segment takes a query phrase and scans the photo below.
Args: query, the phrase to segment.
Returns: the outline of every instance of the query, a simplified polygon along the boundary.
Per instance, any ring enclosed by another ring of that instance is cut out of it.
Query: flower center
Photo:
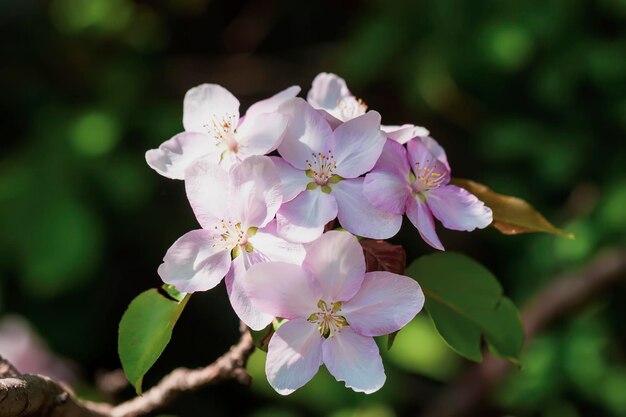
[[[445,168],[436,162],[432,166],[428,159],[422,167],[419,162],[415,162],[415,179],[411,185],[414,192],[418,192],[440,187],[448,177]]]
[[[221,145],[231,152],[237,152],[238,148],[238,143],[236,139],[236,130],[234,127],[235,116],[231,114],[227,114],[222,117],[213,117],[210,123],[205,124],[203,128],[207,129],[208,134],[214,138],[217,145]]]
[[[335,333],[339,332],[341,328],[348,325],[346,318],[337,314],[337,313],[341,311],[342,302],[335,302],[329,307],[325,301],[319,300],[317,305],[320,310],[310,315],[307,320],[313,324],[317,324],[320,335],[325,338],[332,337]]]
[[[312,153],[312,159],[306,160],[307,168],[308,166],[307,175],[314,179],[316,185],[325,186],[330,180],[333,175],[333,172],[336,167],[336,162],[334,156],[332,155],[332,151],[328,150],[327,155],[321,152],[319,153]]]
[[[349,96],[342,99],[337,102],[337,106],[340,116],[343,121],[347,121],[357,117],[364,114],[367,110],[367,106],[362,100],[357,98],[353,96]]]
[[[253,248],[248,239],[251,236],[256,232],[256,228],[243,229],[241,222],[234,222],[230,220],[226,221],[222,219],[219,224],[214,229],[219,233],[219,237],[213,245],[216,251],[229,250],[233,250],[233,258],[238,255],[240,248],[244,248],[246,251],[251,252]]]

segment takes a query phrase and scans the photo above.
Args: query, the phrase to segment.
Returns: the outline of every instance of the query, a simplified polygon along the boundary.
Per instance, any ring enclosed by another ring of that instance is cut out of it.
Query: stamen
[[[362,100],[357,98],[353,96],[349,96],[342,99],[337,102],[337,106],[340,116],[343,121],[347,121],[364,114],[367,110],[367,106]]]
[[[424,166],[420,166],[420,161],[416,162],[415,175],[416,178],[414,184],[418,190],[426,190],[440,187],[447,178],[447,174],[446,170],[439,166],[437,160],[431,167],[430,161],[426,160]]]
[[[230,220],[226,221],[223,218],[215,228],[220,235],[216,242],[212,245],[216,251],[227,250],[231,250],[237,247],[244,247],[248,252],[252,251],[252,245],[249,244],[248,239],[249,236],[248,231],[243,230],[241,222],[234,222]]]
[[[238,146],[235,135],[237,130],[234,127],[235,116],[232,114],[227,114],[221,117],[213,116],[212,120],[203,126],[207,131],[207,133],[215,139],[217,145],[221,145],[233,152],[237,152]]]
[[[314,180],[315,184],[325,186],[330,181],[337,164],[331,150],[326,153],[312,153],[312,158],[306,160],[307,168],[306,175]]]

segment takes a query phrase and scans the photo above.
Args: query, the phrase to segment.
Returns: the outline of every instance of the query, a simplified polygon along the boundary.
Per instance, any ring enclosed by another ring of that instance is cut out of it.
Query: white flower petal
[[[309,382],[318,371],[322,361],[322,345],[323,339],[315,326],[303,319],[289,321],[281,325],[271,339],[269,343],[265,369],[268,381],[273,388],[281,395],[288,395]]]
[[[359,335],[348,326],[343,328],[337,333],[325,340],[322,347],[323,353],[323,361],[330,373],[339,381],[344,381],[346,387],[350,388],[357,392],[372,393],[380,389],[384,384],[386,377],[378,348],[373,338]]]
[[[227,90],[221,86],[216,84],[203,84],[189,90],[185,96],[183,106],[183,125],[186,131],[207,133],[207,127],[215,123],[220,124],[225,121],[229,121],[233,129],[237,127],[239,119],[239,101]]]
[[[176,135],[162,144],[156,149],[152,149],[146,152],[146,160],[149,166],[160,174],[168,178],[175,179],[184,179],[185,171],[190,164],[201,157],[210,158],[216,163],[219,161],[219,151],[212,138],[204,134],[189,132],[184,132]]]
[[[231,260],[229,252],[224,250],[216,251],[213,245],[215,236],[208,230],[195,230],[185,234],[174,243],[168,250],[158,270],[158,274],[165,283],[172,284],[180,291],[189,293],[208,290],[218,285],[230,268]]]

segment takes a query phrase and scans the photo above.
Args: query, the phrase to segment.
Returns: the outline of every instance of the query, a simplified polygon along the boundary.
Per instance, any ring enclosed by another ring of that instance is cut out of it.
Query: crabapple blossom
[[[280,107],[281,112],[289,117],[290,121],[278,151],[282,158],[273,158],[282,180],[283,190],[283,204],[277,213],[278,233],[293,242],[310,242],[321,235],[325,224],[337,217],[344,228],[351,232],[365,237],[383,239],[395,235],[400,228],[401,220],[371,205],[363,195],[363,178],[358,178],[374,167],[386,140],[380,130],[380,114],[372,111],[344,123],[333,131],[324,118],[303,99],[293,97]]]
[[[433,139],[429,138],[415,138],[407,143],[407,148],[392,140],[388,140],[376,165],[365,177],[364,194],[371,204],[400,218],[405,213],[427,243],[437,249],[444,250],[435,230],[433,215],[448,229],[463,231],[471,231],[477,228],[486,228],[492,221],[492,211],[483,202],[463,188],[450,184],[450,168],[444,151]]]
[[[344,79],[332,73],[319,73],[313,81],[312,86],[307,95],[307,100],[313,107],[324,111],[340,122],[344,122],[365,114],[367,110],[367,106],[362,100],[357,98],[350,92]]]
[[[344,381],[346,386],[358,392],[371,393],[381,388],[386,379],[379,351],[373,337],[395,332],[407,324],[423,308],[424,296],[419,285],[412,278],[387,272],[366,272],[363,252],[356,238],[347,232],[330,231],[306,246],[306,256],[301,266],[279,262],[257,263],[249,269],[243,282],[244,289],[256,307],[267,314],[286,319],[277,330],[269,342],[266,364],[266,375],[271,386],[280,394],[287,395],[306,384],[317,372],[322,363],[338,381]]]
[[[297,95],[301,89],[296,86],[290,87],[267,99],[257,102],[250,107],[243,118],[239,114],[239,102],[229,91],[217,84],[203,84],[189,90],[185,96],[183,106],[183,124],[185,131],[176,135],[156,148],[146,152],[146,160],[149,166],[163,176],[174,179],[184,179],[185,169],[201,156],[227,167],[252,155],[266,155],[277,148],[289,120],[275,111],[282,102]]]
[[[236,313],[254,329],[261,329],[271,322],[272,318],[252,308],[246,296],[242,293],[240,281],[246,269],[254,263],[275,260],[300,264],[305,256],[302,245],[287,242],[276,234],[274,216],[282,201],[280,178],[271,160],[265,156],[251,156],[227,171],[208,159],[198,160],[187,169],[185,182],[188,199],[201,228],[187,233],[177,240],[168,250],[157,271],[164,282],[173,285],[180,291],[188,293],[208,290],[214,287],[227,275],[227,288],[232,305]]]
[[[403,144],[416,137],[424,138],[429,136],[430,132],[426,128],[410,124],[405,124],[400,126],[390,125],[386,125],[380,126],[388,138],[400,143]]]
[[[332,73],[319,73],[313,81],[312,86],[307,95],[307,101],[323,115],[334,129],[342,123],[366,113],[368,107],[363,100],[357,98],[350,92],[344,79]],[[400,126],[380,126],[388,138],[404,143],[415,137],[424,137],[429,135],[429,131],[426,128],[409,124],[405,124]]]

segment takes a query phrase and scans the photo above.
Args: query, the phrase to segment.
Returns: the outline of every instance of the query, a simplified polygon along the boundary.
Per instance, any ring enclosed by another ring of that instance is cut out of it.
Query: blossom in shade
[[[261,329],[271,322],[272,317],[261,313],[250,306],[249,301],[241,291],[240,279],[247,268],[254,263],[278,260],[286,262],[301,263],[304,257],[304,249],[301,245],[287,242],[275,233],[276,226],[273,220],[282,200],[280,179],[272,161],[267,156],[251,156],[227,171],[205,158],[197,161],[187,169],[185,182],[187,195],[195,215],[202,228],[187,233],[177,240],[168,250],[157,271],[164,282],[173,285],[180,291],[189,293],[208,290],[216,286],[228,272],[227,288],[234,311],[254,329]]]
[[[298,94],[301,88],[295,86],[290,87],[267,99],[257,102],[249,108],[244,117],[239,116],[239,102],[229,91],[217,84],[203,84],[189,90],[185,95],[183,107],[183,124],[185,131],[176,135],[162,144],[158,148],[147,151],[146,158],[148,165],[163,176],[174,179],[183,179],[187,167],[196,160],[203,157],[227,167],[252,155],[265,155],[276,149],[279,144],[288,122],[286,117],[276,112],[280,104]]]
[[[296,242],[310,242],[321,235],[325,224],[337,217],[344,228],[353,233],[365,237],[383,239],[396,235],[402,222],[392,215],[371,205],[363,195],[363,178],[358,178],[373,167],[379,157],[386,140],[380,130],[380,114],[371,111],[345,123],[333,130],[324,118],[303,99],[293,98],[282,105],[279,110],[290,118],[290,122],[278,151],[282,158],[273,158],[280,175],[283,187],[283,203],[277,214],[278,232],[287,239]]]
[[[410,140],[417,137],[424,138],[429,137],[430,131],[423,127],[410,124],[405,124],[400,126],[391,125],[383,126],[381,128],[388,138],[400,143],[403,144],[407,143]]]
[[[329,123],[333,129],[342,123],[364,114],[365,114],[368,108],[364,101],[356,97],[350,92],[344,79],[332,73],[319,73],[313,81],[312,86],[307,95],[307,101],[322,114]],[[411,138],[428,136],[429,132],[426,128],[409,124],[405,124],[400,126],[382,125],[381,128],[388,138],[395,140],[401,143],[405,143]]]
[[[306,246],[306,256],[301,266],[279,262],[271,262],[253,265],[247,272],[243,285],[253,304],[267,314],[286,319],[280,326],[270,340],[266,363],[266,373],[269,383],[278,393],[286,395],[306,384],[323,364],[334,377],[356,392],[372,393],[381,388],[386,379],[379,351],[373,337],[391,333],[404,327],[423,308],[424,296],[419,286],[412,278],[387,272],[365,272],[365,262],[362,250],[356,238],[347,232],[331,231]]]
[[[307,95],[307,100],[313,107],[324,111],[339,121],[344,122],[365,114],[367,110],[367,106],[361,99],[357,98],[350,92],[344,79],[332,73],[319,73],[313,81],[312,86]]]
[[[448,229],[466,231],[487,227],[492,221],[492,211],[483,202],[463,188],[450,184],[450,168],[444,151],[433,138],[415,138],[407,143],[407,148],[392,140],[387,140],[380,158],[371,172],[366,175],[364,185],[364,193],[369,202],[376,207],[400,218],[405,213],[427,243],[437,249],[445,250],[436,233],[433,215]]]

